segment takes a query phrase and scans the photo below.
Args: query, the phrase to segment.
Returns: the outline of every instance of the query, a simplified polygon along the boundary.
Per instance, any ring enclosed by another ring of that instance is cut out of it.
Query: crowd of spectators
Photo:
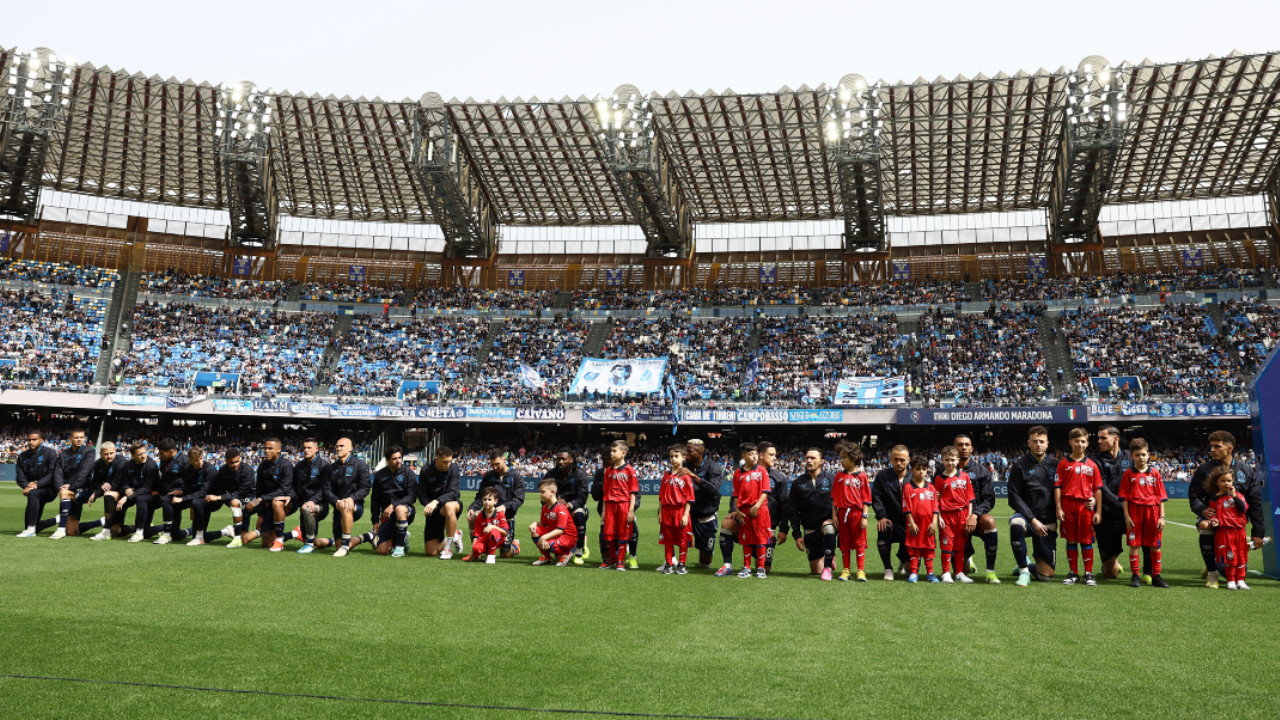
[[[117,271],[91,266],[83,266],[57,262],[33,261],[19,259],[0,257],[0,280],[13,280],[90,288],[113,288],[119,278]]]
[[[498,401],[505,404],[554,403],[563,399],[583,358],[583,349],[591,324],[585,321],[561,318],[550,320],[527,318],[508,318],[504,323],[477,378],[472,394],[477,399]],[[527,366],[539,374],[544,385],[536,389],[521,381],[521,366]]]
[[[933,404],[946,399],[958,405],[1034,405],[1050,397],[1053,382],[1047,375],[1035,313],[1025,309],[992,306],[982,315],[963,315],[939,309],[921,315],[910,358],[909,393],[913,399]]]
[[[394,284],[388,287],[377,287],[355,283],[329,282],[311,282],[300,285],[299,298],[304,301],[333,302],[372,304],[381,304],[393,306],[399,306],[404,293],[404,285]]]
[[[574,291],[570,307],[576,310],[649,310],[683,312],[694,308],[725,307],[790,306],[812,304],[813,295],[810,289],[798,286],[765,284],[751,287],[718,286],[714,288],[693,288],[662,290],[642,290],[618,288],[602,288]]]
[[[822,303],[825,308],[924,305],[952,305],[974,300],[965,283],[958,281],[916,281],[896,280],[879,285],[865,284],[848,285],[829,289],[824,294]]]
[[[847,376],[876,377],[896,377],[902,374],[905,364],[905,347],[899,336],[897,318],[890,313],[839,317],[773,317],[760,320],[761,336],[754,383],[745,382],[747,400],[784,404],[801,403],[826,404],[834,394],[840,379]]]
[[[422,388],[411,396],[415,400],[446,399],[460,395],[467,377],[474,372],[477,353],[486,336],[489,323],[488,319],[471,317],[423,316],[410,319],[392,319],[374,315],[359,315],[354,318],[352,327],[344,342],[338,364],[333,372],[331,393],[361,397],[396,397],[403,381],[433,381],[439,383],[438,393]]]
[[[83,391],[93,383],[101,349],[106,302],[100,299],[77,297],[69,292],[47,292],[16,290],[0,290],[0,381],[7,387],[72,391]]]
[[[220,307],[214,308],[178,303],[144,303],[137,306],[133,319],[131,349],[117,357],[115,372],[125,385],[164,388],[189,387],[197,371],[240,373],[240,394],[294,394],[310,392],[315,384],[323,355],[332,340],[335,315],[327,313],[288,313],[271,310]]]
[[[277,302],[285,300],[292,283],[282,281],[263,281],[240,279],[230,279],[211,276],[189,274],[179,269],[170,268],[162,273],[149,273],[141,276],[140,291],[146,293],[202,298]]]
[[[1225,321],[1223,330],[1229,344],[1236,352],[1244,377],[1250,377],[1257,370],[1280,339],[1280,307],[1252,300],[1225,302],[1221,308]]]
[[[471,310],[483,312],[515,310],[525,310],[536,311],[550,308],[555,297],[556,290],[530,291],[507,289],[494,290],[466,287],[436,287],[419,289],[414,298],[414,304],[419,307],[441,310]]]
[[[1218,289],[1240,289],[1248,287],[1260,287],[1275,280],[1266,273],[1255,269],[1224,268],[1199,272],[1161,273],[1148,273],[1052,277],[1042,275],[983,281],[984,295],[989,299],[999,301],[1033,301],[1118,298],[1125,295],[1198,291]]]
[[[1094,377],[1137,377],[1141,381],[1143,396],[1134,387],[1122,392],[1121,399],[1138,400],[1156,396],[1173,396],[1182,400],[1235,401],[1243,391],[1231,350],[1217,332],[1204,309],[1196,305],[1173,304],[1151,308],[1122,307],[1118,308],[1091,307],[1065,311],[1059,318],[1060,328],[1068,341],[1076,375],[1082,379]]]

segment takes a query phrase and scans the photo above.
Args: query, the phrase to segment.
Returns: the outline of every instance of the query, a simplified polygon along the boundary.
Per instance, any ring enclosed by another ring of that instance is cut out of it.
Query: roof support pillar
[[[52,136],[61,121],[70,98],[71,72],[50,50],[39,48],[29,53],[15,55],[11,63],[0,111],[0,215],[25,223],[32,223],[37,219],[39,200],[46,160]]]
[[[256,91],[251,83],[242,82],[224,90],[222,101],[223,114],[216,124],[217,150],[223,171],[222,180],[230,214],[230,232],[227,242],[227,248],[274,249],[277,241],[279,200],[273,174],[272,130],[270,96]]]
[[[863,251],[884,252],[888,246],[881,183],[882,131],[881,104],[877,86],[870,86],[860,75],[850,74],[841,79],[835,91],[829,94],[823,115],[828,143],[835,163],[844,223],[843,239],[845,251]]]
[[[463,142],[439,95],[427,92],[420,100],[415,111],[413,140],[411,158],[414,172],[434,218],[441,228],[446,240],[444,257],[449,259],[476,258],[488,260],[496,255],[499,240],[497,213],[480,181],[480,174],[463,147]]]

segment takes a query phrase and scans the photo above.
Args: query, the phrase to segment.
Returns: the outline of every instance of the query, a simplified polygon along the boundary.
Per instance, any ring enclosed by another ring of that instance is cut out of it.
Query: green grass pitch
[[[1193,529],[1173,525],[1166,529],[1165,574],[1173,590],[1131,589],[1126,578],[1093,588],[1044,584],[1014,588],[1006,526],[1001,522],[1000,585],[947,586],[882,582],[878,557],[868,552],[869,584],[818,582],[792,543],[780,551],[769,580],[716,579],[699,569],[686,576],[659,576],[655,505],[648,501],[640,514],[642,570],[624,573],[587,567],[529,567],[530,554],[489,566],[424,558],[418,532],[409,558],[375,557],[366,545],[345,559],[222,547],[89,542],[86,538],[20,539],[21,496],[9,487],[0,492],[0,675],[0,718],[351,718],[552,718],[562,713],[426,706],[12,678],[26,675],[360,698],[626,713],[783,718],[952,717],[1276,717],[1280,704],[1280,584],[1257,576],[1251,593],[1204,589]],[[1170,520],[1190,522],[1185,501],[1170,501]],[[529,507],[519,517],[522,538],[534,512]],[[598,517],[589,522],[593,560]],[[1261,553],[1252,553],[1251,568],[1261,569]]]

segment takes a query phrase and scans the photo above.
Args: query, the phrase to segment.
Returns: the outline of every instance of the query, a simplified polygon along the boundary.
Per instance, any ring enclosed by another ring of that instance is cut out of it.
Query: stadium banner
[[[233,387],[238,384],[240,377],[240,373],[236,372],[225,372],[197,371],[194,375],[192,386],[197,388],[208,387]]]
[[[791,423],[828,422],[842,422],[843,418],[843,411],[836,409],[808,410],[803,409],[793,409],[787,411],[787,421]]]
[[[1094,404],[1090,406],[1090,414],[1096,416],[1127,416],[1166,417],[1237,417],[1250,415],[1249,405],[1244,403],[1133,403],[1131,404]]]
[[[737,416],[736,421],[742,423],[784,423],[788,422],[788,410],[779,408],[775,409],[747,408],[749,409],[740,409],[736,411]]]
[[[362,265],[350,265],[348,272],[348,281],[354,283],[363,283],[365,280],[367,272],[367,267]]]
[[[287,409],[290,414],[329,416],[330,404],[317,402],[290,402]]]
[[[465,414],[467,418],[484,419],[510,420],[515,418],[515,408],[483,406],[484,407],[465,407]]]
[[[121,394],[112,394],[109,396],[112,403],[117,405],[136,406],[167,407],[167,400],[165,396],[152,396]]]
[[[285,414],[290,413],[290,401],[284,400],[252,400],[252,411],[256,413]],[[326,406],[324,414],[328,415],[328,407]]]
[[[218,412],[249,413],[253,412],[253,405],[251,401],[247,400],[213,399],[212,402],[214,410]]]
[[[170,396],[166,397],[166,408],[182,408],[207,399],[207,395],[201,394],[192,396]]]
[[[1142,384],[1139,378],[1135,376],[1091,376],[1089,379],[1092,386],[1098,389],[1099,392],[1109,392],[1115,390],[1122,392],[1136,391],[1137,393],[1142,394]]]
[[[0,358],[0,367],[17,367],[18,364],[16,359],[12,358]]]
[[[878,406],[905,403],[905,383],[902,377],[885,378],[875,377],[847,377],[840,380],[832,401],[835,406],[858,406],[863,405]]]
[[[659,392],[668,358],[664,356],[649,358],[622,358],[611,360],[596,358],[586,358],[582,362],[569,389],[569,394],[583,394],[597,392],[608,394],[647,394]]]
[[[616,269],[605,269],[605,285],[608,287],[618,287],[623,285],[625,270],[621,268]]]
[[[1047,270],[1047,260],[1046,256],[1040,255],[1035,256],[1031,256],[1027,258],[1028,264],[1028,271],[1031,276],[1043,276]]]
[[[634,411],[630,408],[583,408],[582,413],[583,421],[608,422],[629,422],[634,420]]]
[[[682,410],[682,422],[722,423],[736,423],[738,414],[736,410],[730,409],[695,409],[690,408]]]
[[[461,407],[447,406],[439,406],[421,407],[415,408],[415,416],[420,419],[447,420],[464,419],[467,415],[465,409]]]
[[[906,261],[892,261],[892,280],[910,280],[912,273],[911,263]]]
[[[1047,407],[971,408],[956,409],[942,408],[898,409],[896,423],[906,425],[983,424],[1055,424],[1088,422],[1087,408],[1080,406]]]
[[[508,270],[507,279],[507,286],[513,288],[521,288],[525,287],[525,272],[522,270]]]
[[[675,422],[675,414],[671,408],[663,407],[649,407],[636,409],[635,420],[642,422],[651,422],[670,423]]]
[[[434,394],[439,394],[439,389],[440,381],[436,380],[404,380],[401,384],[397,392],[397,398],[401,398],[406,393],[418,389],[424,389],[428,392]]]
[[[379,407],[371,404],[331,404],[329,408],[329,413],[331,417],[338,417],[357,418],[361,417],[368,418],[379,416]]]
[[[233,266],[232,270],[233,276],[240,277],[249,277],[252,272],[252,258],[248,256],[235,256],[233,259]]]
[[[377,417],[382,418],[393,418],[408,419],[416,417],[415,408],[404,406],[392,406],[376,405]]]
[[[759,284],[764,285],[777,285],[777,266],[762,266],[758,268],[758,274]]]
[[[515,419],[520,420],[545,421],[563,421],[566,417],[566,412],[564,408],[530,407],[517,407],[515,410]]]
[[[1182,265],[1187,269],[1202,269],[1204,266],[1204,258],[1203,249],[1195,249],[1189,250],[1185,249],[1181,251]]]
[[[1,235],[0,236],[0,253],[7,253],[10,251],[11,241],[11,235],[8,231]]]

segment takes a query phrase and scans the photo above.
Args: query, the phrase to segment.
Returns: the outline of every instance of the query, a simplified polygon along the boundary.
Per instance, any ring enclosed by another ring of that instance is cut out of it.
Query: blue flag
[[[677,433],[681,415],[679,401],[679,395],[675,385],[673,374],[666,375],[666,392],[671,406],[673,419],[672,430],[673,437]]]
[[[751,360],[747,367],[744,383],[744,388],[749,388],[755,384],[759,367],[759,355],[755,355]]]

